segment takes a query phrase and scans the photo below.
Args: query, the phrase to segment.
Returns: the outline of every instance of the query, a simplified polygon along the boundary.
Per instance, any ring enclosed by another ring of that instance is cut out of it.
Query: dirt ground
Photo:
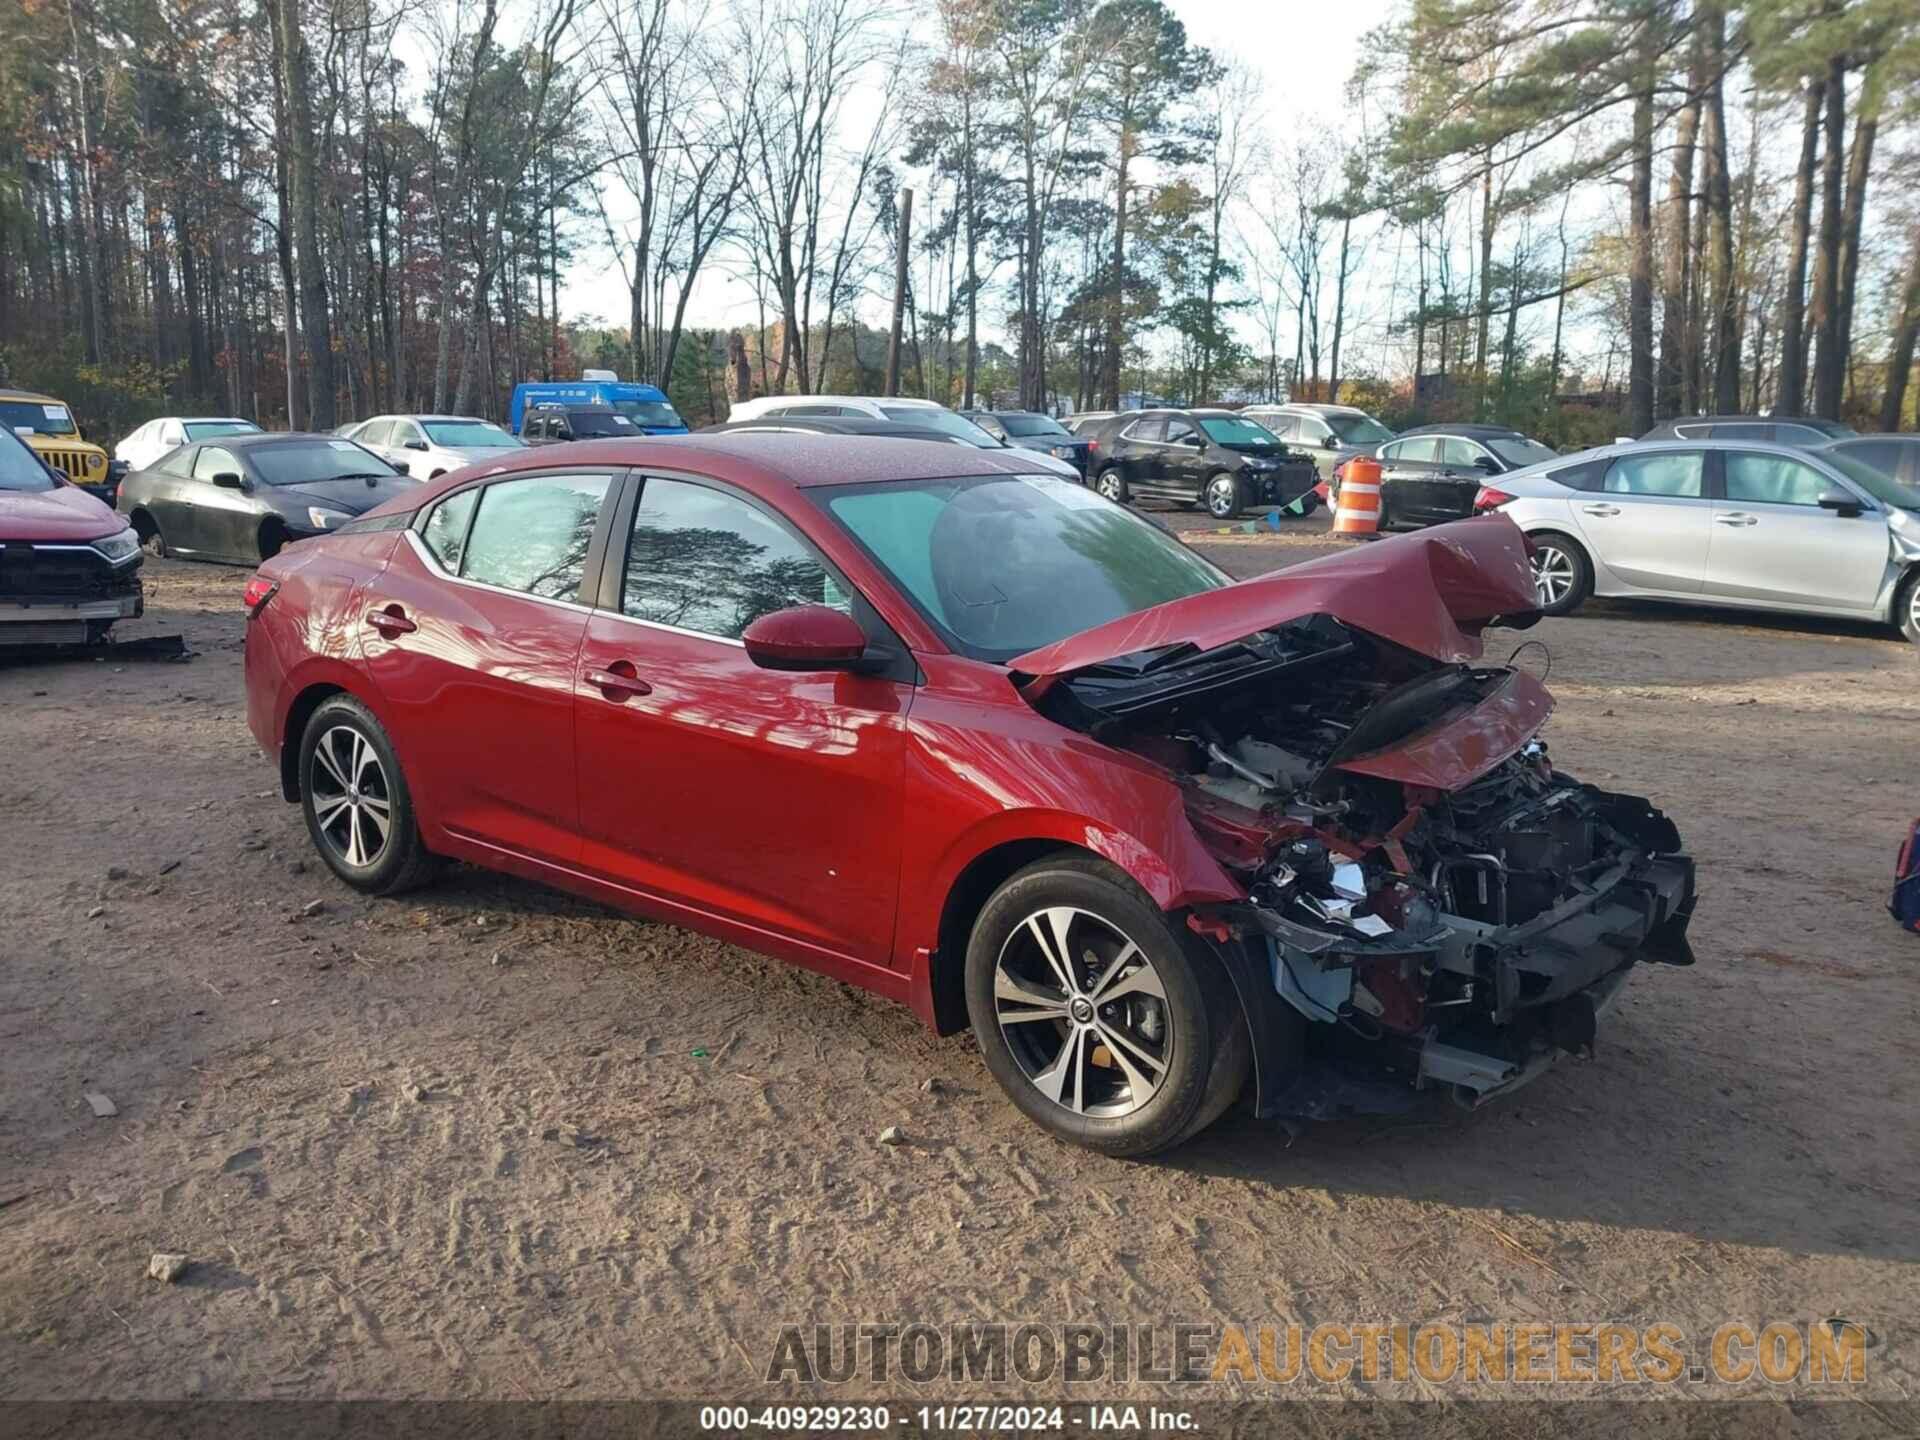
[[[1676,818],[1701,868],[1693,970],[1639,969],[1600,1035],[1598,1053],[1483,1111],[1318,1127],[1292,1142],[1244,1117],[1153,1163],[1116,1162],[1049,1142],[999,1098],[968,1039],[935,1040],[901,1008],[740,950],[469,869],[405,901],[365,901],[327,876],[243,724],[241,569],[149,562],[149,615],[125,635],[184,631],[198,656],[185,665],[114,659],[0,664],[0,1398],[778,1398],[764,1379],[780,1323],[1610,1321],[1677,1324],[1697,1347],[1719,1322],[1854,1320],[1869,1330],[1867,1396],[1882,1404],[1915,1398],[1920,1371],[1912,1334],[1920,1288],[1920,939],[1899,933],[1882,909],[1901,828],[1919,811],[1920,654],[1887,630],[1602,604],[1488,646],[1545,641],[1559,708],[1546,733],[1558,765],[1595,782],[1650,795]],[[1276,535],[1220,535],[1184,516],[1173,524],[1237,574],[1257,573],[1328,549],[1323,521]],[[982,1386],[860,1380],[811,1397],[982,1398]],[[1615,1398],[1799,1394],[1685,1382],[1602,1387]],[[1353,1380],[1306,1394],[1433,1396],[1430,1383]],[[154,1251],[192,1257],[179,1285],[145,1278]],[[1170,1387],[1136,1379],[1074,1398],[1153,1398]],[[1203,1392],[1224,1398],[1277,1393],[1234,1380]],[[108,1095],[119,1113],[96,1118],[85,1092]]]

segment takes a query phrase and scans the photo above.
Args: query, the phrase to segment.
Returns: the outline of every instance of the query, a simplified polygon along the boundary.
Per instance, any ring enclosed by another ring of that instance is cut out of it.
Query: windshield
[[[1201,427],[1214,442],[1229,446],[1278,446],[1282,443],[1277,436],[1260,424],[1242,417],[1197,417]]]
[[[1334,431],[1341,443],[1354,446],[1380,444],[1394,438],[1396,434],[1368,416],[1357,414],[1329,413],[1318,416]]]
[[[1920,511],[1920,490],[1903,484],[1863,461],[1842,451],[1828,449],[1823,457],[1858,487],[1884,504],[1904,509]]]
[[[617,436],[630,436],[636,427],[634,421],[625,414],[609,411],[574,411],[567,414],[573,438],[583,438]]]
[[[1229,585],[1230,578],[1151,522],[1068,481],[1045,477],[985,477],[837,487],[810,492],[823,497],[827,509],[961,653],[999,663],[1094,626],[1178,598]]]
[[[1557,458],[1557,452],[1545,445],[1525,437],[1516,436],[1493,438],[1486,442],[1489,448],[1504,461],[1516,468],[1528,466]]]
[[[422,425],[430,440],[436,445],[459,448],[522,448],[523,443],[492,422],[477,420],[456,420],[452,421],[421,421]]]
[[[1036,414],[1010,414],[999,417],[1003,426],[1009,434],[1023,437],[1056,436],[1071,438],[1071,433],[1051,418]]]
[[[0,437],[0,492],[44,492],[53,490],[58,483],[28,445],[10,432]]]
[[[65,405],[55,402],[10,400],[0,400],[0,420],[10,432],[26,427],[41,435],[70,436],[77,432],[70,412]]]
[[[190,442],[237,434],[258,433],[260,426],[241,420],[215,420],[211,421],[188,422],[184,426],[186,439]]]
[[[259,478],[270,487],[368,476],[385,477],[398,473],[381,458],[350,440],[290,441],[252,447],[247,453]]]
[[[880,411],[887,418],[923,429],[936,431],[980,448],[1004,448],[1003,443],[978,426],[951,411],[936,407],[883,406]]]
[[[637,426],[653,428],[672,427],[685,428],[685,423],[671,405],[663,402],[640,400],[619,400],[614,403],[614,408]]]

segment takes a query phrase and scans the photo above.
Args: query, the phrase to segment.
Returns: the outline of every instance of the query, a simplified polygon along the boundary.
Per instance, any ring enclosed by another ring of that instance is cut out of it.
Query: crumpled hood
[[[1466,662],[1481,656],[1480,628],[1493,617],[1530,615],[1538,606],[1525,539],[1511,519],[1494,513],[1377,541],[1268,575],[1172,601],[1092,628],[1008,661],[1009,670],[1034,677],[1059,676],[1139,651],[1186,643],[1205,651],[1302,616],[1324,614],[1397,645],[1444,662]]]
[[[23,492],[0,489],[0,541],[13,540],[37,542],[89,542],[124,530],[128,522],[100,500],[75,486],[63,484],[45,492]]]

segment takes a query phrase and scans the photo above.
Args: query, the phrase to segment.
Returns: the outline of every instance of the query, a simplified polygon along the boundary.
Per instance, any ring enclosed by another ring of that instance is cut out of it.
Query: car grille
[[[36,545],[19,541],[0,542],[0,597],[7,600],[68,599],[74,598],[101,599],[138,592],[140,561],[116,568],[91,546]]]
[[[104,464],[96,453],[88,450],[48,447],[38,452],[48,464],[77,483],[93,483],[104,478]]]

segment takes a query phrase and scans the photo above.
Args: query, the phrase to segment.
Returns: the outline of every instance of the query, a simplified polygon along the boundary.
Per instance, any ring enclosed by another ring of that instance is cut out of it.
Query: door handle
[[[1598,517],[1609,517],[1616,516],[1620,513],[1620,507],[1603,503],[1585,505],[1581,507],[1586,514]]]
[[[1757,517],[1751,514],[1743,512],[1731,512],[1715,516],[1715,523],[1731,527],[1747,527],[1757,524]]]
[[[407,617],[402,606],[396,602],[381,608],[370,611],[365,619],[367,625],[390,639],[402,634],[415,632],[418,628],[416,623]]]
[[[584,682],[600,689],[605,698],[617,704],[631,698],[652,694],[652,686],[638,678],[633,664],[623,660],[614,662],[604,669],[590,668],[583,673]]]

